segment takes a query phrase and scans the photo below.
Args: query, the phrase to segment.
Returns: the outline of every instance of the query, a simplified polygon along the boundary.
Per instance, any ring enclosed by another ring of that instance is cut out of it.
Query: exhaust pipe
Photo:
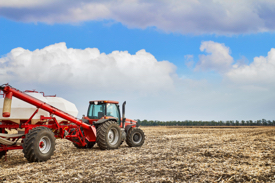
[[[125,108],[126,102],[125,100],[122,106],[122,120],[123,128],[125,128],[125,119],[126,121],[125,114]]]
[[[11,109],[12,96],[13,94],[12,92],[8,92],[5,97],[4,100],[3,107],[3,111],[2,116],[5,117],[10,117]]]

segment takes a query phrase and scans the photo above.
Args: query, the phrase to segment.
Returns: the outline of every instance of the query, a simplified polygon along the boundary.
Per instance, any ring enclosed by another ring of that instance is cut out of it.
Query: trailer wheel
[[[49,128],[43,127],[36,127],[29,131],[29,132],[24,140],[23,147],[23,152],[26,159],[30,162],[39,162],[46,161],[51,158],[54,152],[55,148],[55,138],[53,133]]]
[[[7,151],[1,151],[0,154],[0,159],[2,159],[3,155],[4,157]],[[2,128],[0,128],[0,133],[2,133]],[[7,131],[5,130],[6,135],[7,133]],[[0,145],[1,147],[1,143]]]
[[[132,128],[128,131],[126,139],[126,144],[127,142],[128,146],[133,147],[139,147],[143,145],[145,138],[144,132],[139,128]]]
[[[121,129],[117,123],[116,121],[108,121],[98,126],[97,131],[97,143],[100,148],[100,149],[104,150],[109,149],[116,149],[120,146],[122,139]]]

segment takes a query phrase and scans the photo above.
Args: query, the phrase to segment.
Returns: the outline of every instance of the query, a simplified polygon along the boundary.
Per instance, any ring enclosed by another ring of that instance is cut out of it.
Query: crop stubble
[[[241,182],[245,181],[258,182],[275,182],[275,174],[275,127],[245,128],[195,128],[173,127],[142,127],[146,136],[145,144],[139,148],[129,148],[124,142],[118,150],[101,151],[96,145],[93,149],[76,149],[70,141],[62,140],[58,139],[55,152],[51,159],[46,162],[34,163],[28,163],[24,157],[22,151],[9,151],[6,162],[3,157],[0,161],[0,182],[104,182],[194,182]]]

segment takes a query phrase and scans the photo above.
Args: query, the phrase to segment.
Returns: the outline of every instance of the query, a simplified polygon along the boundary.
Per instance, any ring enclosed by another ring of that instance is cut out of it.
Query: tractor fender
[[[132,127],[133,126],[137,124],[130,124],[132,125],[127,125],[125,128],[126,135],[128,132]]]
[[[96,126],[106,122],[110,120],[114,120],[117,121],[117,119],[115,118],[110,118],[108,119],[101,119],[97,121],[93,122],[93,126],[94,124]]]

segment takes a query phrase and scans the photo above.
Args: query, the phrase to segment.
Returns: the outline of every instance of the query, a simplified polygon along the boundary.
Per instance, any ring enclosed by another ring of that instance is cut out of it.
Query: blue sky
[[[37,2],[30,0],[24,2],[13,0],[9,2],[0,2],[0,74],[2,83],[9,83],[18,88],[43,90],[51,94],[57,94],[75,103],[81,114],[86,113],[87,101],[97,99],[127,100],[129,118],[160,120],[239,120],[274,119],[274,112],[275,64],[275,58],[272,58],[275,39],[273,18],[275,14],[272,8],[275,3],[268,1],[253,1],[243,0],[238,2],[226,1],[157,1],[149,2],[140,0],[126,1],[66,1],[65,7],[63,0]]]
[[[152,54],[159,60],[168,60],[179,65],[184,60],[184,56],[190,54],[198,55],[201,54],[199,47],[202,41],[206,41],[211,40],[216,42],[223,43],[231,49],[231,55],[236,59],[247,58],[249,62],[252,62],[254,57],[261,55],[266,55],[270,48],[274,47],[275,38],[275,34],[272,32],[244,34],[227,36],[211,34],[212,35],[199,35],[172,33],[166,33],[153,27],[145,28],[147,29],[128,28],[120,23],[109,24],[108,21],[92,21],[79,23],[78,25],[73,25],[66,23],[50,25],[43,23],[36,23],[30,22],[26,23],[13,21],[3,17],[0,19],[1,31],[1,41],[0,54],[3,55],[9,52],[16,47],[22,47],[30,50],[41,49],[48,45],[60,42],[66,42],[68,47],[84,49],[88,47],[97,47],[101,52],[110,53],[115,50],[126,50],[133,54],[140,49],[144,49]]]

